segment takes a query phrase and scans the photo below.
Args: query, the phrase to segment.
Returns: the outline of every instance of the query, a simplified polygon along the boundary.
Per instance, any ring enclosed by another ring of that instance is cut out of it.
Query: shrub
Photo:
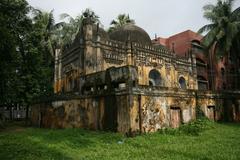
[[[198,135],[202,132],[209,129],[213,128],[214,126],[213,124],[214,122],[208,119],[203,117],[204,118],[200,118],[188,123],[189,124],[184,124],[179,127],[179,131],[182,133],[190,135]]]
[[[178,128],[165,128],[158,131],[160,132],[158,133],[171,135],[176,135],[180,134],[180,133]]]
[[[202,111],[200,106],[197,106],[196,109],[196,115],[197,119],[199,119],[206,118],[206,117],[203,111]]]
[[[198,135],[202,132],[206,130],[210,129],[214,127],[214,122],[208,119],[208,118],[203,117],[198,119],[197,119],[190,122],[186,124],[181,125],[180,127],[175,129],[171,128],[166,128],[159,131],[162,134],[177,135],[182,134],[193,135],[197,136]]]

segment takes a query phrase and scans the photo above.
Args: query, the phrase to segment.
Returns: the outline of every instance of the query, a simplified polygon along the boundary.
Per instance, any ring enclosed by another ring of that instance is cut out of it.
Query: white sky
[[[209,22],[203,18],[203,11],[202,7],[206,4],[213,3],[213,4],[218,0],[27,0],[30,5],[37,8],[47,11],[54,9],[54,15],[56,19],[59,19],[59,15],[62,13],[67,13],[74,17],[81,13],[87,8],[91,8],[100,18],[101,23],[103,24],[105,29],[109,28],[109,23],[116,18],[118,14],[123,13],[128,13],[132,19],[134,19],[137,25],[147,31],[151,38],[154,38],[155,34],[162,37],[167,37],[180,32],[184,31],[188,29],[196,31],[202,26]],[[240,6],[240,0],[235,0],[235,8]]]

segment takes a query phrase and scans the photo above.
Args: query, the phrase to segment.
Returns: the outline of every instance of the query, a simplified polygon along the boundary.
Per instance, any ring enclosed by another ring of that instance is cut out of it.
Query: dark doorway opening
[[[110,96],[106,96],[105,99],[104,113],[103,124],[103,129],[107,131],[112,131],[116,132],[117,130],[117,110],[116,99],[115,95],[108,95]]]

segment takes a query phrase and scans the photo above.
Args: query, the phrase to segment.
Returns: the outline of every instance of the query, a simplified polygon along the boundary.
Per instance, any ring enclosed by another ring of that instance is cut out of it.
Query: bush
[[[209,129],[213,128],[214,127],[213,123],[215,123],[207,118],[200,118],[198,119],[197,119],[187,124],[181,125],[179,129],[180,131],[181,132],[185,134],[192,135],[198,135],[202,132]]]
[[[158,131],[160,132],[158,133],[171,135],[176,135],[180,134],[180,133],[178,128],[165,128]]]
[[[194,135],[196,136],[198,135],[202,132],[209,129],[214,128],[214,122],[208,119],[203,117],[190,122],[186,124],[181,125],[180,127],[175,129],[171,128],[166,128],[159,131],[162,134],[179,135],[180,134]]]

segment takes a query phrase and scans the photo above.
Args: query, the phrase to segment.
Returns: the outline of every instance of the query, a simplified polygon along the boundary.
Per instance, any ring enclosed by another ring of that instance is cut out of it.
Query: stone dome
[[[116,29],[116,30],[109,34],[110,39],[118,41],[125,42],[128,40],[128,35],[129,37],[131,42],[134,42],[139,43],[143,45],[151,45],[152,43],[150,38],[146,31],[139,27],[133,24],[126,24],[122,26]]]

